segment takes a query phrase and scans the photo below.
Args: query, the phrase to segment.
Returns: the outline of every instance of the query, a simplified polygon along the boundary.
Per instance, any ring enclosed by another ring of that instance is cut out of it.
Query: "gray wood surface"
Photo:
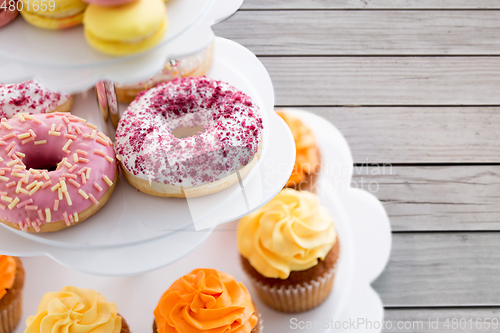
[[[393,243],[390,262],[383,273],[374,283],[374,287],[379,293],[386,307],[473,306],[500,306],[500,264],[500,232],[448,232],[446,233],[393,233]]]
[[[385,321],[391,322],[386,324],[386,329],[382,332],[396,332],[427,333],[431,332],[435,333],[464,332],[474,333],[497,332],[500,325],[496,325],[500,322],[500,309],[496,308],[457,308],[451,309],[447,308],[439,309],[424,309],[387,309],[385,312]],[[408,328],[401,330],[394,330],[399,326]],[[454,326],[454,319],[456,319],[456,323]],[[495,324],[492,327],[491,323]],[[489,326],[489,329],[484,328]]]
[[[258,55],[424,55],[487,55],[500,54],[500,23],[498,11],[465,11],[461,10],[451,11],[397,11],[393,10],[375,11],[348,11],[344,10],[334,11],[315,10],[311,11],[242,11],[215,27],[215,32],[244,45]]]
[[[274,83],[276,99],[276,105],[342,106],[371,105],[442,105],[500,105],[500,57],[268,57],[260,58],[268,70]]]
[[[438,166],[416,167],[411,166],[397,167],[386,164],[375,166],[356,166],[353,181],[353,186],[369,191],[381,200],[390,218],[393,231],[484,230],[500,230],[500,165],[482,166]],[[442,235],[446,240],[447,234]]]
[[[350,146],[355,163],[496,163],[500,163],[500,108],[496,107],[351,107],[307,107],[301,108],[328,119],[339,129],[346,138]]]
[[[336,9],[409,9],[453,9],[457,8],[466,9],[500,8],[500,3],[495,0],[245,0],[242,7],[244,9]]]

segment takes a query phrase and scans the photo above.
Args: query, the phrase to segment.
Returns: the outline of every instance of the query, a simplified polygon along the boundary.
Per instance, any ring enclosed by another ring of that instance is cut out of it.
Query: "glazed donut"
[[[162,70],[150,79],[143,82],[128,84],[121,84],[115,83],[116,93],[118,101],[124,103],[129,103],[133,101],[141,91],[154,87],[158,84],[161,83],[170,81],[176,78],[191,77],[197,77],[206,75],[212,63],[213,45],[212,45],[198,53],[177,60],[173,59],[168,60]]]
[[[54,232],[78,224],[98,211],[109,199],[114,189],[118,175],[112,142],[107,136],[96,130],[95,126],[72,114],[58,113],[29,115],[20,114],[8,120],[4,118],[0,123],[0,222],[13,228],[27,232]]]
[[[238,176],[243,177],[248,173],[258,160],[260,153],[263,125],[258,106],[248,96],[226,83],[203,77],[199,78],[184,78],[161,84],[156,87],[142,93],[131,103],[120,120],[116,133],[116,152],[127,179],[134,187],[148,194],[165,197],[197,197],[217,192],[230,186],[238,181]],[[195,131],[193,136],[179,134],[180,130]]]
[[[65,112],[70,111],[73,103],[73,98],[70,94],[61,92],[55,92],[42,86],[36,80],[30,80],[25,82],[13,84],[0,84],[0,118],[10,118],[19,113],[24,113],[33,114],[55,112]]]

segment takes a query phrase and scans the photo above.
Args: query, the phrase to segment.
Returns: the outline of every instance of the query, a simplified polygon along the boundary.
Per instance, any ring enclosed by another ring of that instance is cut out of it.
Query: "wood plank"
[[[476,333],[483,332],[497,332],[500,325],[500,309],[496,308],[459,308],[451,309],[447,308],[441,309],[386,309],[384,321],[386,321],[384,333],[397,331],[400,332],[425,333],[431,332],[436,333],[463,332]],[[406,329],[397,330],[398,327],[404,328],[406,324]],[[449,326],[446,326],[447,319]],[[490,325],[493,321],[493,326]],[[484,328],[489,326],[489,329]]]
[[[336,107],[310,107],[304,109],[325,118],[334,124],[346,138],[352,151],[355,163],[462,163],[467,162],[500,163],[500,107],[352,107],[348,108]]]
[[[393,9],[397,8],[404,9],[467,9],[500,8],[500,2],[493,0],[475,0],[473,1],[463,0],[371,0],[279,0],[246,0],[243,4],[242,9]]]
[[[275,104],[279,106],[304,106],[391,105],[500,105],[500,57],[283,57],[265,57],[260,59],[269,72],[274,84],[276,99]]]
[[[479,232],[473,233],[459,232],[457,233],[399,233],[393,234],[393,244],[390,262],[383,273],[373,284],[381,297],[385,306],[395,307],[470,306],[500,306],[500,264],[500,233],[494,232]]]
[[[233,40],[245,46],[258,55],[432,55],[500,55],[500,23],[498,11],[240,11],[230,18],[214,27],[215,33],[219,36]]]
[[[462,230],[500,230],[500,165],[494,166],[453,166],[431,167],[394,167],[389,164],[382,164],[378,166],[355,166],[352,186],[371,192],[381,200],[390,218],[393,231]]]

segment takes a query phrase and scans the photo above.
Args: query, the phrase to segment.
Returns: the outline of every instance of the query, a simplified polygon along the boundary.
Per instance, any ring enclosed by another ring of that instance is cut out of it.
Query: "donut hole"
[[[205,132],[204,125],[201,124],[190,127],[186,126],[182,126],[178,127],[172,131],[172,133],[175,137],[180,139],[198,135],[199,132]]]
[[[63,157],[62,155],[58,155],[48,154],[40,152],[37,152],[28,154],[24,157],[23,162],[26,166],[26,170],[31,168],[35,169],[53,171],[57,169],[58,163],[60,163]]]

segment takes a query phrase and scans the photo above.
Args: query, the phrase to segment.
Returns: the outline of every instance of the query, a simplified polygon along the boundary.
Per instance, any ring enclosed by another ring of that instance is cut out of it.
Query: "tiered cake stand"
[[[0,225],[0,253],[24,257],[38,257],[24,259],[27,275],[24,306],[24,317],[35,312],[39,300],[44,293],[71,284],[99,290],[110,300],[115,301],[134,332],[148,332],[151,326],[153,310],[161,294],[177,278],[197,267],[211,267],[226,271],[249,285],[239,266],[234,221],[264,205],[280,191],[291,173],[295,157],[295,146],[288,126],[273,112],[274,100],[273,87],[266,69],[250,51],[231,41],[214,37],[210,27],[234,13],[241,6],[242,0],[170,0],[168,4],[169,32],[157,47],[142,54],[119,58],[105,56],[93,50],[84,42],[82,27],[58,32],[44,31],[29,26],[21,18],[0,31],[0,82],[17,82],[34,77],[51,88],[77,93],[73,113],[87,119],[113,138],[114,128],[104,121],[97,105],[95,92],[88,89],[103,80],[125,83],[144,80],[156,73],[168,58],[176,58],[196,53],[214,42],[214,62],[208,76],[231,84],[251,96],[261,109],[264,123],[262,155],[258,163],[247,176],[228,189],[206,197],[187,199],[169,199],[153,197],[137,191],[121,177],[114,194],[102,210],[80,225],[52,234],[26,234]],[[331,297],[320,307],[307,313],[292,316],[272,311],[254,297],[263,318],[266,332],[293,332],[292,317],[298,322],[315,321],[318,326],[310,332],[343,331],[321,323],[325,320],[344,321],[357,316],[380,322],[383,317],[383,304],[369,285],[380,273],[387,262],[391,244],[389,221],[380,203],[368,193],[350,187],[353,161],[346,141],[334,126],[312,114],[297,112],[316,133],[323,156],[320,196],[336,221],[341,247],[335,287]],[[25,331],[21,323],[15,333]],[[50,257],[62,265],[58,265],[51,260],[40,256]]]

